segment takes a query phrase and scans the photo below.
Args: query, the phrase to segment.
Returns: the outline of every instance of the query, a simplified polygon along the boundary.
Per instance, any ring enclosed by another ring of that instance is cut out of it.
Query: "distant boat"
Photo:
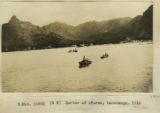
[[[106,53],[104,54],[100,57],[101,59],[108,58],[110,56]]]
[[[79,63],[79,68],[86,67],[90,65],[91,63],[92,65],[92,61],[90,61],[87,57],[86,59],[84,55],[82,62],[81,60]]]
[[[78,52],[78,50],[76,49],[74,49],[73,52]]]
[[[71,53],[72,51],[73,50],[69,50],[68,53]]]
[[[76,49],[70,50],[69,49],[68,53],[74,52],[78,52],[79,51],[75,48]]]

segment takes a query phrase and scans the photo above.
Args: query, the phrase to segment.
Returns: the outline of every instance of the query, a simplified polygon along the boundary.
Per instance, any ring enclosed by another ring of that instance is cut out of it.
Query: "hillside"
[[[153,33],[153,6],[151,6],[141,15],[137,16],[127,23],[122,25],[123,26],[118,27],[118,26],[106,32],[105,32],[98,34],[92,35],[88,38],[91,42],[95,44],[110,43],[118,43],[122,41],[140,40],[152,40],[153,36],[152,37]]]
[[[24,21],[19,20],[16,16],[12,16],[8,23],[3,24],[2,27],[2,52],[13,51],[21,50],[40,49],[58,47],[62,47],[71,46],[76,44],[77,45],[84,43],[91,44],[89,43],[97,44],[118,43],[123,41],[140,40],[152,40],[153,36],[153,29],[152,31],[153,25],[153,6],[151,6],[142,14],[144,15],[139,15],[134,18],[127,17],[114,19],[113,20],[103,21],[90,21],[80,24],[76,26],[68,25],[64,23],[60,22],[56,22],[40,27],[32,24],[32,23]]]

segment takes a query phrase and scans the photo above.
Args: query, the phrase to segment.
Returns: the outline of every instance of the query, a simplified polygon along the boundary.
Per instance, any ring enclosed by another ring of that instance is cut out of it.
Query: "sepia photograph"
[[[1,79],[2,92],[63,92],[103,92],[108,93],[112,92],[127,93],[129,92],[134,93],[153,93],[153,2],[5,2],[1,4],[1,17],[0,22],[1,26],[2,66]]]

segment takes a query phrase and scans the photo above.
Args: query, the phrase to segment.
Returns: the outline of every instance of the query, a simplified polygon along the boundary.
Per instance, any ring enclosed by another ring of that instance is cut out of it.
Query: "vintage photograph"
[[[2,88],[2,92],[107,92],[105,93],[114,92],[118,92],[149,93],[153,91],[153,2],[4,2],[1,6],[1,11],[0,9],[1,17],[0,22],[1,26],[2,58],[2,71],[1,76],[2,80],[1,84]]]

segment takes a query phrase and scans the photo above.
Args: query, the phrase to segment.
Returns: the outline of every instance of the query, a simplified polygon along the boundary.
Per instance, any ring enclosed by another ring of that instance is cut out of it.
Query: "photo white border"
[[[153,93],[98,93],[100,92],[94,93],[7,93],[1,92],[0,95],[0,112],[7,113],[17,113],[21,111],[22,112],[27,113],[25,112],[32,113],[49,113],[54,111],[59,112],[96,112],[104,112],[102,113],[107,112],[116,113],[114,112],[125,113],[127,112],[132,113],[136,112],[139,113],[159,113],[160,111],[160,86],[160,37],[159,39],[160,33],[160,1],[158,0],[99,0],[95,1],[91,0],[82,0],[81,3],[82,1],[93,2],[141,2],[153,2],[154,9],[153,15],[154,13],[153,20],[153,63]],[[65,110],[65,106],[57,109],[55,108],[49,108],[49,107],[37,109],[33,108],[34,109],[28,109],[28,111],[21,109],[17,109],[15,105],[18,101],[25,100],[32,101],[37,99],[38,98],[39,100],[43,99],[41,100],[47,101],[48,97],[50,99],[62,99],[60,100],[66,99],[70,100],[75,99],[82,100],[80,99],[85,99],[87,100],[91,98],[94,99],[101,99],[99,100],[108,99],[114,99],[119,100],[125,99],[123,100],[138,99],[143,102],[144,102],[145,106],[148,106],[148,109],[145,109],[133,107],[134,108],[130,107],[125,108],[121,106],[105,107],[107,108],[103,107],[101,108],[96,111],[92,111],[92,106],[89,107],[88,110],[81,110],[81,107],[76,109],[75,108],[75,107]],[[31,2],[32,0],[0,0],[0,4],[4,2],[21,2],[19,1]],[[69,2],[80,2],[79,0],[64,0],[62,1]],[[59,2],[58,0],[54,1],[55,0],[46,0],[49,2]],[[36,2],[44,2],[44,0],[34,0]],[[0,72],[2,68],[0,66]],[[0,61],[2,60],[0,56]],[[1,36],[1,32],[0,30],[0,34]]]

